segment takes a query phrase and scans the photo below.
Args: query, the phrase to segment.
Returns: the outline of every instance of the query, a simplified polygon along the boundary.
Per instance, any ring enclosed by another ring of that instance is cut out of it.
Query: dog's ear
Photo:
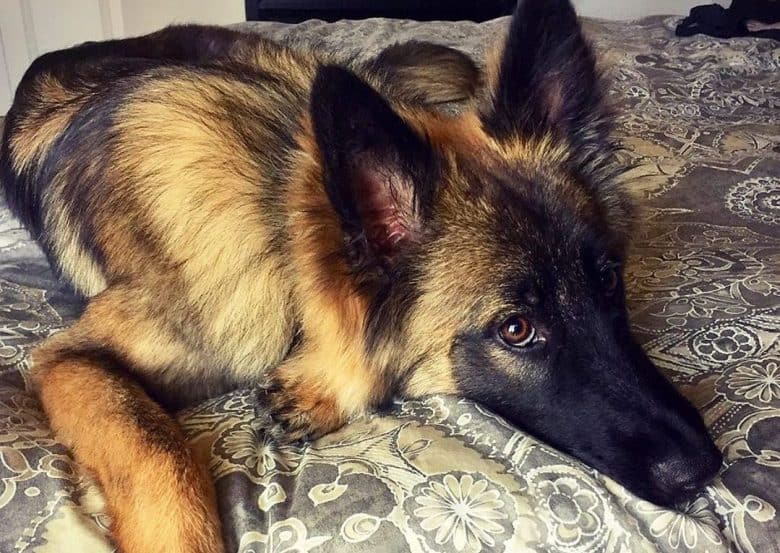
[[[381,91],[385,94],[409,104],[434,107],[473,100],[482,86],[482,73],[474,61],[467,55],[455,49],[441,45],[422,41],[410,41],[389,46],[374,58],[362,65],[362,71],[371,76],[375,76]]]
[[[513,15],[508,34],[489,92],[490,98],[482,110],[481,117],[486,131],[500,140],[520,136],[541,136],[552,133],[559,139],[569,141],[573,149],[597,147],[597,142],[606,140],[611,127],[610,117],[603,104],[603,92],[593,53],[582,34],[576,14],[569,0],[520,0]]]
[[[389,268],[409,246],[419,238],[423,222],[432,204],[435,182],[436,163],[431,146],[408,125],[377,92],[351,72],[336,66],[324,66],[319,69],[312,87],[310,108],[315,137],[321,156],[325,188],[331,203],[340,218],[355,263]]]

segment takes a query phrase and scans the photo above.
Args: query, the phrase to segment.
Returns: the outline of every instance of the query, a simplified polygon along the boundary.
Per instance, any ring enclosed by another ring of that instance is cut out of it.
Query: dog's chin
[[[617,475],[610,475],[609,471],[601,471],[621,485],[628,491],[639,498],[650,502],[661,507],[677,510],[684,510],[685,506],[701,494],[717,475],[719,471],[719,464],[715,465],[715,461],[704,471],[696,482],[681,486],[672,480],[664,479],[654,479],[650,470],[646,476],[639,476],[633,475],[628,478],[622,478]]]
[[[653,488],[637,483],[621,483],[624,488],[639,498],[664,508],[675,510],[684,510],[685,506],[699,495],[703,490],[694,490],[671,493],[665,491],[660,488]]]

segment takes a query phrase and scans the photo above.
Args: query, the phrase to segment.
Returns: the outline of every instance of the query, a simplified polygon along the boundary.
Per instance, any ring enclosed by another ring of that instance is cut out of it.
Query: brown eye
[[[513,315],[504,321],[499,330],[499,334],[502,340],[508,345],[514,347],[526,347],[533,343],[536,332],[534,328],[529,321],[524,318],[517,315]]]
[[[619,276],[617,270],[614,268],[608,268],[602,272],[602,280],[604,287],[605,291],[609,294],[613,293],[617,289],[619,282]]]

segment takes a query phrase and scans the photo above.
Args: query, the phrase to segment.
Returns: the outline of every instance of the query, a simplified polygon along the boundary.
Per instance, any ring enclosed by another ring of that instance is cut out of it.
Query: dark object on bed
[[[770,25],[780,22],[780,0],[734,0],[731,6],[727,9],[717,4],[698,6],[691,9],[690,15],[683,20],[677,27],[675,32],[679,36],[691,36],[695,34],[704,34],[722,38],[749,36],[761,38],[768,38],[780,41],[780,30],[777,26],[755,30],[749,28],[748,21],[756,21]]]
[[[440,20],[454,21],[459,20],[485,21],[510,14],[515,4],[514,0],[245,0],[247,21],[262,20],[295,23],[310,19],[333,21],[340,19],[364,19],[374,17],[412,19],[421,21]]]

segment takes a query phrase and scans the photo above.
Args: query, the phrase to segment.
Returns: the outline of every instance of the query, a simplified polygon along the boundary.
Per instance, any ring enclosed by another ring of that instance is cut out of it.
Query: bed
[[[626,278],[633,327],[651,356],[701,411],[726,459],[723,473],[706,491],[676,512],[633,497],[617,484],[515,428],[470,401],[446,396],[401,402],[305,446],[280,445],[270,441],[255,417],[256,393],[244,389],[207,401],[178,415],[193,446],[211,460],[229,550],[243,553],[404,551],[511,552],[780,552],[780,172],[780,49],[775,41],[747,38],[674,37],[675,17],[654,17],[632,22],[584,21],[584,27],[613,76],[610,94],[620,113],[618,130],[632,190],[641,212]],[[53,438],[38,404],[28,391],[28,350],[34,343],[72,321],[82,308],[77,298],[53,277],[44,256],[4,206],[0,206],[0,552],[112,552],[100,491]],[[280,40],[366,58],[390,43],[412,39],[430,40],[459,48],[479,60],[507,23],[506,18],[483,23],[418,22],[376,19],[357,22],[284,24],[250,23],[240,25]]]

